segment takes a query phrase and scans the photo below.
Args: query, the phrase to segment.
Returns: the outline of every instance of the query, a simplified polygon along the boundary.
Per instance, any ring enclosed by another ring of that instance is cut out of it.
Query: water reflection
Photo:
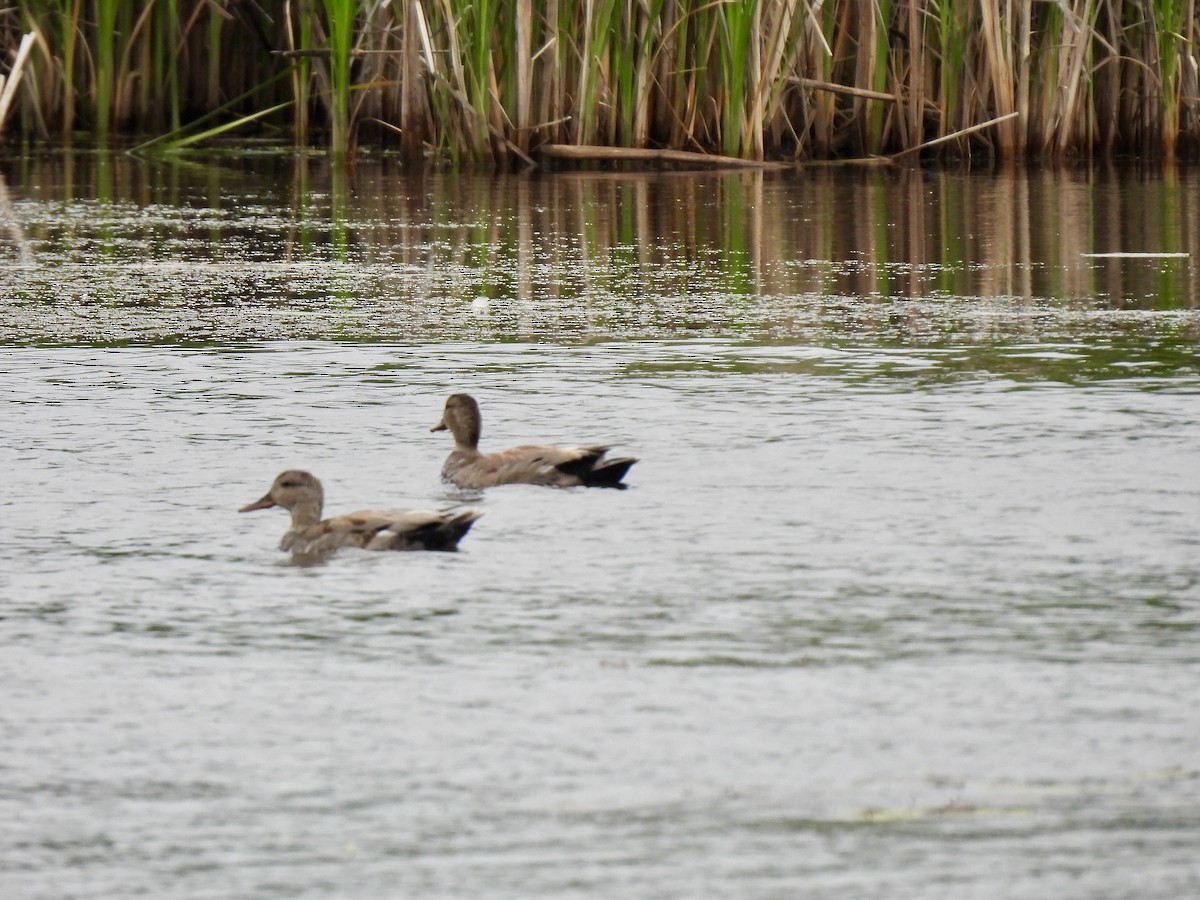
[[[361,161],[349,174],[317,157],[241,156],[188,162],[68,153],[17,159],[4,166],[11,201],[3,209],[3,287],[13,299],[120,300],[132,292],[144,303],[169,303],[181,286],[164,277],[163,265],[217,266],[215,285],[187,285],[188,305],[219,302],[243,283],[250,306],[337,299],[379,307],[376,328],[388,329],[387,311],[413,303],[443,329],[445,306],[486,296],[511,314],[492,325],[514,336],[564,325],[567,338],[658,329],[734,333],[762,325],[763,301],[770,302],[772,328],[788,331],[788,314],[833,296],[880,304],[901,299],[1039,304],[1095,309],[1195,309],[1200,302],[1195,258],[1091,258],[1085,254],[1121,251],[1188,253],[1197,243],[1199,191],[1194,170],[1016,169],[980,174],[903,167],[811,168],[789,173],[559,173],[526,177],[406,172],[391,160]],[[71,285],[78,266],[116,266],[83,285]],[[34,339],[38,325],[33,321],[13,337]],[[836,316],[823,323],[833,333],[843,329]]]

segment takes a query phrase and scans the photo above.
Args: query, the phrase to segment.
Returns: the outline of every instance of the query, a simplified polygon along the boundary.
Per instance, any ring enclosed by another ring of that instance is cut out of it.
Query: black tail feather
[[[623,489],[627,486],[622,484],[622,480],[631,466],[639,460],[635,458],[627,457],[608,460],[602,458],[588,471],[581,474],[584,485],[592,487],[609,487]]]
[[[441,523],[434,523],[404,534],[397,534],[389,549],[422,549],[432,551],[455,551],[459,542],[467,533],[473,524],[482,514],[473,510],[466,510]]]

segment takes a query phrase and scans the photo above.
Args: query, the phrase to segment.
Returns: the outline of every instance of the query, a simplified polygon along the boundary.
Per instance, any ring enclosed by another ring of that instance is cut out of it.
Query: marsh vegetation
[[[0,14],[1,72],[13,71],[23,36],[32,35],[7,125],[8,138],[104,141],[135,136],[167,150],[229,130],[346,152],[364,144],[395,149],[407,160],[434,158],[461,164],[515,165],[568,148],[687,151],[755,161],[858,157],[903,152],[990,122],[995,125],[938,145],[938,153],[996,156],[1194,155],[1200,147],[1196,3],[1168,0],[949,3],[930,0],[732,0],[274,0],[14,0]]]

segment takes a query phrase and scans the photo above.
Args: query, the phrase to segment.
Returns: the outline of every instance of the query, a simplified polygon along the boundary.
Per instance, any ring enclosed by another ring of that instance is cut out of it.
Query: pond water
[[[1200,180],[1191,170],[967,172],[828,168],[785,174],[407,175],[382,160],[334,175],[321,160],[262,155],[147,162],[121,156],[48,156],[4,161],[0,205],[0,344],[6,531],[0,577],[0,896],[17,898],[576,897],[1175,898],[1200,894],[1200,722],[1193,703],[1200,671],[1200,403]],[[485,513],[455,554],[340,552],[315,565],[293,565],[275,548],[287,518],[277,510],[237,515],[284,467],[308,467],[325,481],[328,509],[469,504]],[[602,443],[638,457],[626,491],[509,487],[461,492],[438,480],[449,438],[430,433],[448,393],[466,390],[482,402],[485,450],[533,440]]]

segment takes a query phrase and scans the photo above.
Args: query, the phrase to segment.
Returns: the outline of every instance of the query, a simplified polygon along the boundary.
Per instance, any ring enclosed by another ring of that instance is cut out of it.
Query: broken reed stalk
[[[917,146],[905,149],[892,154],[887,159],[894,160],[945,143],[953,141],[1009,121],[1019,116],[1018,112],[1014,111],[1003,116],[962,129],[953,133],[929,140]]]
[[[710,168],[769,169],[782,169],[790,167],[783,163],[676,150],[577,145],[543,144],[537,151],[538,156],[578,161],[635,162],[664,162]]]

